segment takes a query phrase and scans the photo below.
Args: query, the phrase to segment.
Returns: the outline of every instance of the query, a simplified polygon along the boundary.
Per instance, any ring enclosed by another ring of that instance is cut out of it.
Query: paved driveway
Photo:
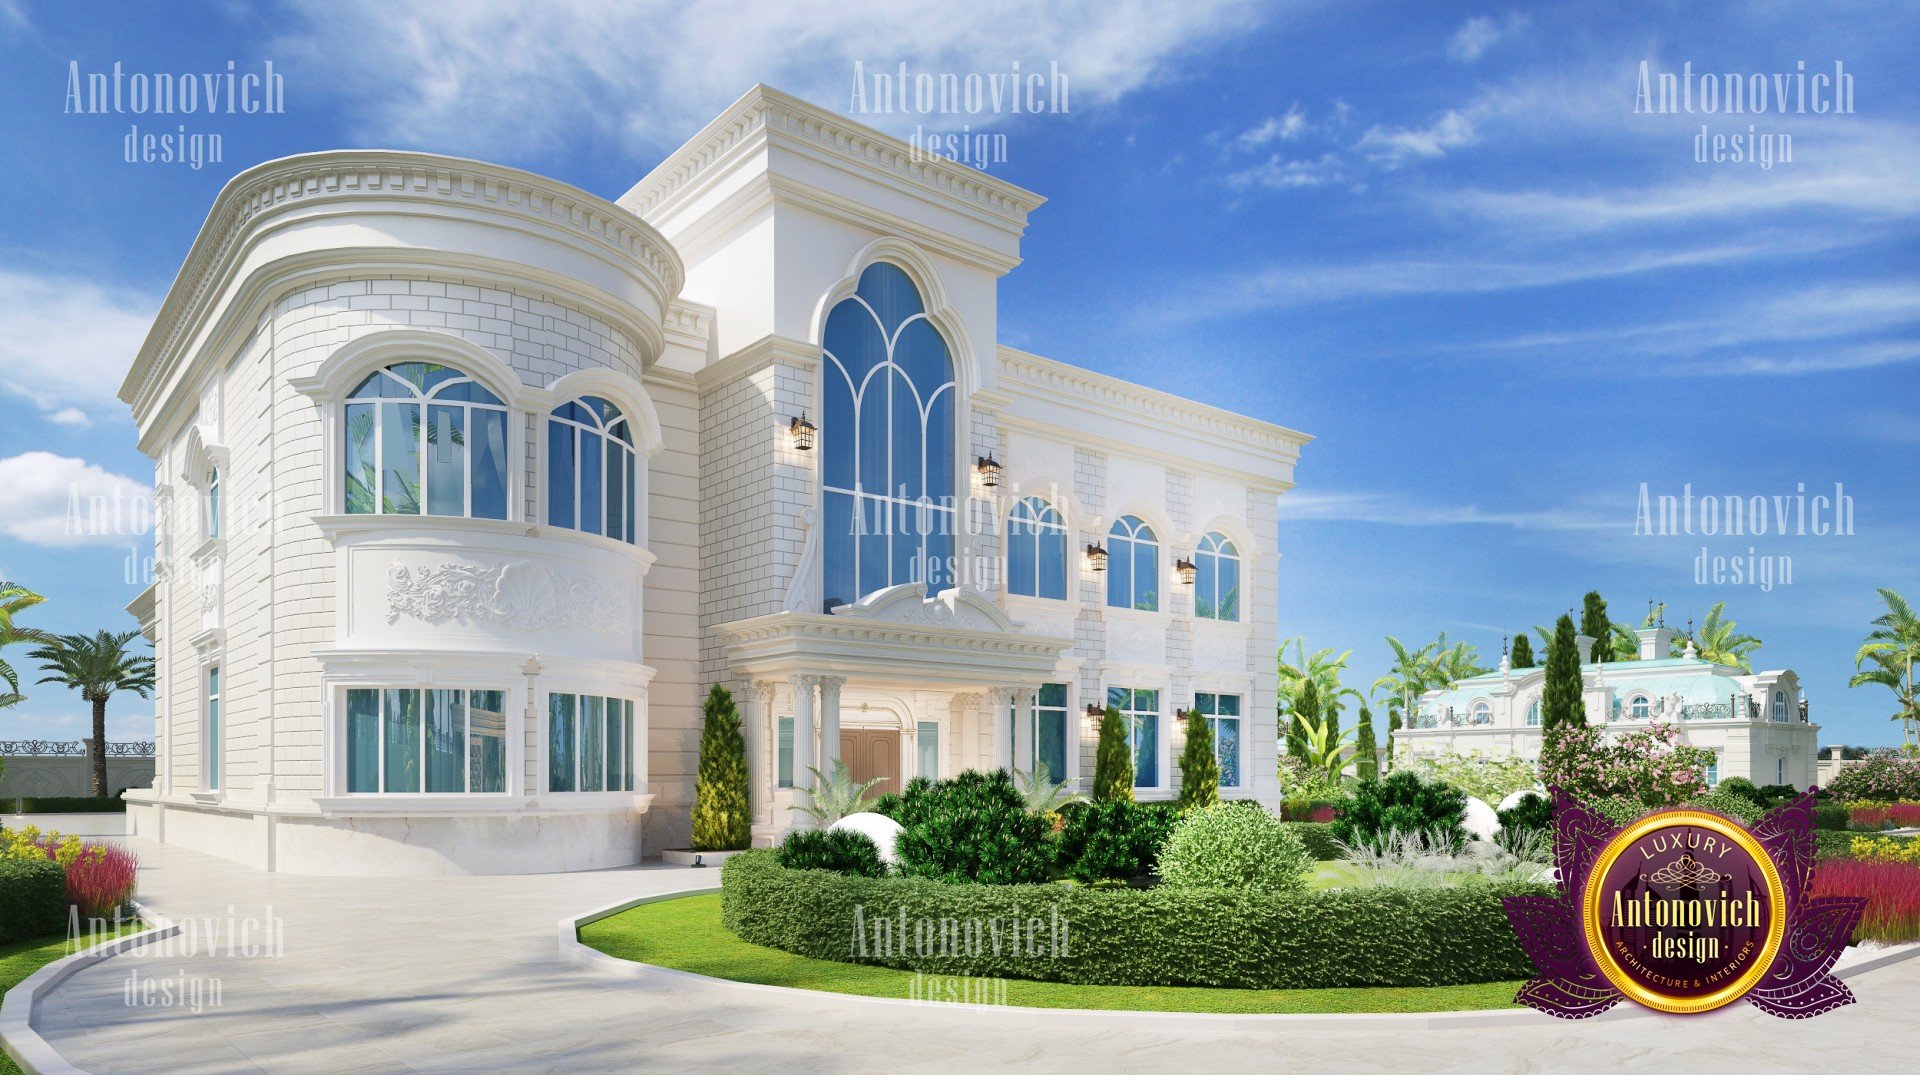
[[[1694,1020],[1654,1017],[1569,1025],[1541,1016],[1538,1025],[1492,1029],[1274,1029],[1200,1032],[1136,1025],[1082,1027],[996,1021],[996,1013],[858,1004],[830,997],[746,989],[691,989],[612,977],[561,959],[554,935],[558,918],[636,896],[711,886],[718,872],[656,867],[585,874],[445,879],[339,879],[266,874],[193,852],[133,840],[143,860],[142,897],[175,920],[208,919],[216,932],[230,920],[275,918],[284,923],[284,956],[175,953],[110,959],[68,978],[35,1012],[34,1026],[59,1052],[83,1069],[99,1072],[710,1071],[1239,1071],[1252,1069],[1374,1071],[1616,1071],[1625,1064],[1693,1075],[1710,1071],[1912,1070],[1913,997],[1920,994],[1920,958],[1875,971],[1853,981],[1862,1003],[1812,1021],[1779,1021],[1741,1005]]]

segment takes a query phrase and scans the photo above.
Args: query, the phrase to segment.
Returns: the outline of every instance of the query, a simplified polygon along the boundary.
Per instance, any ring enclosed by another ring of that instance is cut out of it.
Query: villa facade
[[[703,698],[714,683],[730,688],[745,720],[756,844],[796,826],[813,770],[840,761],[884,787],[973,768],[1039,765],[1084,789],[1091,783],[1098,708],[1116,704],[1128,717],[1140,798],[1175,796],[1185,710],[1214,722],[1226,796],[1276,801],[1277,498],[1289,488],[1305,435],[997,344],[997,290],[1041,197],[761,86],[754,88],[614,203],[543,177],[489,164],[409,152],[339,151],[276,160],[238,175],[219,195],[122,389],[156,469],[158,579],[131,607],[158,652],[155,786],[128,794],[131,831],[278,871],[346,874],[506,873],[613,867],[688,841]]]
[[[1651,723],[1677,724],[1686,743],[1711,750],[1716,756],[1707,773],[1710,783],[1741,775],[1758,785],[1789,784],[1802,789],[1815,783],[1818,725],[1809,722],[1808,705],[1794,671],[1784,670],[1749,673],[1699,658],[1690,644],[1680,657],[1670,656],[1677,633],[1662,627],[1639,630],[1638,660],[1582,664],[1586,721],[1613,734],[1641,730]],[[1429,691],[1419,699],[1411,726],[1395,731],[1396,748],[1407,755],[1450,753],[1537,758],[1542,744],[1541,706],[1545,668],[1513,669],[1505,656],[1496,672],[1459,681],[1452,689]],[[1590,655],[1594,639],[1579,635],[1580,652]]]

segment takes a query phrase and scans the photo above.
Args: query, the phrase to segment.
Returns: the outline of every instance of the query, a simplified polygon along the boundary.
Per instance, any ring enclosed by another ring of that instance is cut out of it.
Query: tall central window
[[[497,396],[456,368],[431,363],[407,362],[391,365],[368,376],[351,395],[346,407],[345,508],[349,514],[443,515],[505,520],[507,513],[507,408]]]
[[[1027,497],[1015,504],[1008,518],[1007,535],[1008,591],[1014,594],[1063,600],[1066,596],[1066,529],[1057,510],[1039,497]]]
[[[1111,686],[1108,690],[1108,705],[1118,710],[1127,724],[1128,740],[1134,763],[1134,786],[1138,788],[1155,788],[1159,786],[1158,767],[1159,754],[1160,692],[1154,689],[1133,689]]]
[[[548,451],[548,520],[554,526],[606,536],[631,543],[636,541],[636,500],[637,468],[630,424],[618,407],[601,397],[587,396],[554,409],[549,420]]]
[[[1108,606],[1149,611],[1158,610],[1159,583],[1158,568],[1159,547],[1157,537],[1149,526],[1137,517],[1129,515],[1115,521],[1108,533],[1109,563],[1107,574]]]
[[[924,582],[932,592],[952,586],[954,535],[956,531],[955,476],[956,421],[954,367],[947,344],[929,320],[919,291],[903,271],[891,264],[877,263],[864,270],[854,295],[836,305],[827,318],[823,343],[823,600],[828,609],[897,583]]]

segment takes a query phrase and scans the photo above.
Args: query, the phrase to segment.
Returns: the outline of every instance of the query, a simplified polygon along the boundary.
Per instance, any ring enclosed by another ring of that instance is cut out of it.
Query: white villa
[[[1185,709],[1215,722],[1226,796],[1276,802],[1277,497],[1288,489],[1305,435],[997,344],[997,290],[1041,197],[770,89],[756,86],[614,203],[541,176],[481,162],[408,152],[338,150],[273,161],[239,174],[219,194],[121,390],[156,466],[158,580],[130,606],[158,650],[155,786],[128,795],[132,831],[272,870],[338,874],[506,873],[607,868],[688,843],[703,696],[715,682],[731,688],[746,723],[756,844],[792,828],[810,771],[838,760],[893,789],[910,777],[1037,762],[1084,788],[1091,781],[1097,708],[1115,703],[1129,718],[1141,799],[1175,795]]]
[[[1639,730],[1654,722],[1679,724],[1685,742],[1712,750],[1717,759],[1707,770],[1710,783],[1740,775],[1759,785],[1788,784],[1804,789],[1814,783],[1818,725],[1809,723],[1807,705],[1795,672],[1784,670],[1749,674],[1698,658],[1690,644],[1681,658],[1669,656],[1678,633],[1664,627],[1639,630],[1639,660],[1582,664],[1587,723],[1606,726],[1610,733]],[[1504,655],[1496,672],[1459,681],[1453,689],[1429,691],[1419,699],[1411,726],[1395,732],[1396,748],[1410,755],[1444,753],[1538,757],[1542,738],[1540,709],[1545,667],[1513,669]],[[1579,652],[1591,654],[1594,638],[1578,635]]]

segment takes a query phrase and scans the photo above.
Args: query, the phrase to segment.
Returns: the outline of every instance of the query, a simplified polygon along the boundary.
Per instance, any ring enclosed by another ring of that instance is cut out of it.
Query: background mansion
[[[270,869],[339,874],[531,872],[615,866],[687,841],[703,694],[716,681],[733,689],[746,723],[757,844],[789,829],[810,768],[844,758],[856,775],[885,781],[1036,761],[1083,788],[1091,781],[1096,708],[1114,703],[1128,716],[1140,798],[1175,795],[1185,708],[1214,722],[1226,795],[1275,802],[1276,509],[1307,436],[998,345],[996,292],[1041,197],[763,87],[754,88],[614,203],[546,178],[490,164],[409,152],[343,151],[294,156],[242,172],[219,195],[122,389],[156,469],[161,577],[130,606],[158,650],[155,787],[128,793],[131,831]]]

